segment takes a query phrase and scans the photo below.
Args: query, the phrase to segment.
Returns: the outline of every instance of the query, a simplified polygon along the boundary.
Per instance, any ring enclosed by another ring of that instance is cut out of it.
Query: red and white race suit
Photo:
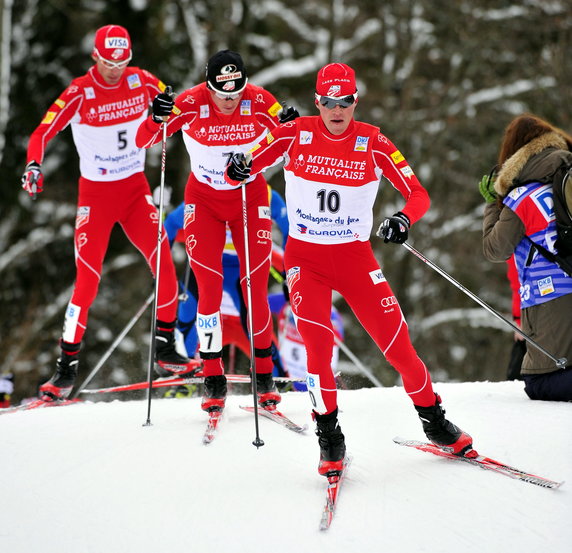
[[[158,212],[153,203],[149,185],[144,174],[145,151],[135,146],[135,135],[140,123],[146,118],[150,101],[157,93],[164,91],[165,85],[151,73],[136,67],[127,67],[117,85],[108,85],[93,65],[84,76],[74,79],[47,111],[43,119],[30,138],[26,160],[42,163],[48,142],[70,123],[80,161],[80,172],[78,204],[74,239],[77,276],[72,296],[66,312],[63,336],[63,342],[79,343],[85,331],[89,309],[97,294],[103,261],[113,226],[119,222],[129,239],[145,257],[152,272],[155,273],[158,229]],[[166,234],[163,232],[157,319],[170,323],[175,320],[177,308],[177,280]]]
[[[337,406],[337,389],[331,365],[334,336],[331,320],[332,291],[336,290],[345,298],[359,320],[388,360],[402,376],[404,387],[415,405],[428,406],[436,402],[429,373],[411,344],[407,325],[399,304],[375,258],[369,241],[373,223],[372,210],[382,174],[407,200],[402,210],[414,224],[429,208],[429,197],[406,160],[393,143],[374,126],[352,120],[345,132],[339,136],[330,134],[319,116],[299,118],[272,131],[253,151],[253,176],[284,158],[285,192],[290,231],[285,251],[285,262],[291,305],[307,351],[308,378],[307,382],[314,409],[319,414],[331,413]]]
[[[191,169],[185,192],[184,230],[186,250],[197,281],[199,291],[197,325],[200,343],[199,351],[204,360],[204,372],[207,376],[224,373],[222,362],[222,336],[220,308],[223,286],[222,254],[228,225],[239,260],[243,293],[248,308],[248,302],[242,197],[241,184],[227,184],[224,178],[224,172],[231,155],[238,152],[246,152],[278,124],[278,114],[282,107],[267,90],[248,83],[239,104],[232,114],[224,114],[217,110],[206,84],[202,83],[181,93],[176,99],[174,110],[168,121],[167,130],[169,136],[180,129],[190,158]],[[256,357],[256,373],[270,373],[274,367],[271,358],[272,320],[267,298],[267,289],[272,245],[270,212],[267,185],[261,174],[248,180],[245,190],[252,303],[253,334]],[[142,147],[149,147],[161,139],[160,126],[149,117],[138,130],[137,144]]]

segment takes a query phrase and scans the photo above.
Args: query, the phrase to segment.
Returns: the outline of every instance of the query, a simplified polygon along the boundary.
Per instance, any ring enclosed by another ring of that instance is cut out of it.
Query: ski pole
[[[335,342],[338,346],[346,355],[356,366],[362,373],[364,373],[369,380],[378,387],[383,387],[383,385],[375,376],[371,371],[364,366],[361,362],[349,348],[335,333],[334,338]]]
[[[402,245],[419,259],[429,266],[489,312],[509,326],[515,332],[522,336],[526,341],[553,361],[558,368],[565,368],[567,364],[567,359],[563,357],[559,359],[555,357],[531,338],[518,327],[512,323],[491,307],[485,302],[458,282],[442,269],[429,260],[409,244],[405,241]]]
[[[189,261],[187,259],[183,285],[183,290],[178,299],[181,302],[185,302],[189,299],[188,289],[190,277],[190,274],[191,270]]]
[[[154,295],[153,291],[144,302],[144,303],[135,314],[116,338],[103,355],[87,377],[74,393],[73,398],[77,398],[84,388],[89,384],[119,344],[136,323],[153,300]]]
[[[258,448],[264,445],[264,441],[259,437],[259,424],[257,394],[256,369],[255,364],[255,352],[253,330],[252,298],[251,285],[250,260],[248,237],[248,223],[246,193],[246,182],[243,181],[241,187],[244,237],[245,255],[245,270],[248,308],[247,313],[248,318],[250,353],[250,366],[252,385],[252,390],[254,405],[255,437],[253,444]],[[245,164],[248,164],[251,158],[251,154],[247,153],[245,159]]]
[[[151,411],[151,397],[153,370],[156,349],[155,340],[157,325],[156,321],[158,308],[159,282],[159,277],[161,258],[161,247],[163,236],[163,202],[165,183],[166,151],[167,137],[167,122],[165,117],[162,126],[162,141],[160,186],[157,243],[156,263],[155,274],[155,289],[151,320],[151,335],[149,351],[148,367],[147,414],[147,419],[144,426],[151,426],[151,421],[150,417]],[[172,88],[168,85],[165,89],[165,94],[172,95]]]

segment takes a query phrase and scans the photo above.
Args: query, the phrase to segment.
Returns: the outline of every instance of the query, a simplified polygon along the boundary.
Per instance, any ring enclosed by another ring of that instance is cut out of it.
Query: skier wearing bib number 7
[[[230,161],[225,176],[232,183],[245,172],[253,176],[284,159],[285,193],[290,228],[285,253],[285,262],[291,306],[307,352],[308,382],[320,449],[319,473],[327,476],[342,470],[345,456],[345,439],[338,422],[337,388],[331,364],[334,335],[330,319],[333,289],[342,295],[392,366],[400,373],[405,390],[413,402],[428,438],[438,446],[460,455],[472,447],[472,438],[447,420],[439,398],[433,390],[430,374],[412,346],[403,313],[373,253],[369,239],[373,222],[373,207],[381,176],[385,176],[406,200],[403,209],[383,221],[378,232],[385,242],[403,243],[407,238],[410,225],[422,217],[429,207],[429,197],[404,157],[379,128],[353,119],[358,99],[354,70],[342,63],[332,63],[321,68],[317,75],[315,103],[320,115],[298,118],[273,131],[252,150],[252,163],[237,154]]]
[[[223,346],[220,308],[223,289],[223,273],[222,258],[228,225],[239,261],[243,297],[247,298],[247,276],[251,283],[252,306],[246,305],[251,311],[254,326],[251,330],[254,347],[258,401],[262,407],[271,407],[281,400],[272,377],[272,319],[267,297],[267,290],[271,251],[271,221],[267,184],[261,174],[250,179],[246,174],[235,183],[228,185],[223,176],[229,158],[236,152],[246,152],[281,122],[298,114],[292,107],[285,109],[267,90],[249,83],[243,60],[237,52],[222,50],[213,55],[207,63],[205,82],[184,91],[174,101],[166,94],[157,95],[152,114],[138,129],[137,146],[148,148],[161,140],[160,126],[154,121],[154,117],[168,117],[167,132],[169,136],[180,129],[190,158],[191,170],[185,189],[184,230],[186,251],[198,285],[198,300],[196,324],[199,337],[199,350],[205,376],[202,409],[208,412],[220,411],[224,408],[227,391],[222,355]],[[246,180],[246,205],[250,275],[246,275],[245,231],[241,185]]]
[[[50,107],[30,138],[27,153],[27,163],[22,179],[22,186],[34,199],[43,189],[42,165],[49,141],[70,124],[80,162],[79,195],[74,237],[76,269],[76,279],[72,296],[66,311],[63,334],[60,343],[61,351],[54,376],[40,387],[40,395],[46,399],[63,399],[70,394],[77,376],[81,342],[86,329],[89,309],[97,294],[101,277],[102,266],[112,229],[116,223],[120,224],[129,239],[143,254],[151,270],[155,273],[158,242],[158,215],[144,171],[145,152],[135,146],[135,135],[140,122],[146,118],[151,99],[158,93],[165,90],[165,85],[155,76],[143,69],[128,66],[132,56],[131,41],[127,29],[117,25],[107,25],[97,30],[92,53],[94,64],[85,75],[73,80]],[[160,374],[183,373],[193,369],[189,359],[176,352],[174,334],[177,313],[178,283],[165,232],[161,247],[156,336],[156,358]]]

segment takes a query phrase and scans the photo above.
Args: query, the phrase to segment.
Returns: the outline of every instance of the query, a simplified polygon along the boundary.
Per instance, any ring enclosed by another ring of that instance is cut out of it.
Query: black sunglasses
[[[338,105],[342,108],[346,108],[350,106],[356,102],[358,96],[357,91],[355,94],[342,97],[337,97],[321,96],[316,93],[315,96],[316,99],[320,104],[328,109],[333,109]]]

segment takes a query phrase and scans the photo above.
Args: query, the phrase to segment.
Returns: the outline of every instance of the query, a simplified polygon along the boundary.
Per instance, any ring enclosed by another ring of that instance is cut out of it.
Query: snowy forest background
[[[44,165],[45,190],[34,203],[20,187],[28,137],[51,103],[72,79],[88,70],[94,30],[108,23],[124,25],[131,33],[134,54],[132,64],[149,69],[179,92],[203,80],[205,61],[216,51],[226,47],[242,52],[252,82],[270,90],[278,99],[295,105],[302,114],[314,114],[313,93],[316,70],[329,61],[343,61],[356,69],[360,99],[356,118],[380,126],[402,151],[431,195],[433,205],[424,219],[413,228],[410,243],[496,309],[510,318],[510,293],[503,264],[491,264],[483,258],[481,244],[482,199],[476,184],[494,165],[503,128],[514,116],[529,110],[572,132],[572,33],[572,4],[566,0],[392,0],[182,0],[176,1],[124,0],[0,0],[2,24],[0,34],[0,372],[15,373],[15,400],[34,394],[38,384],[53,373],[65,307],[70,297],[74,275],[72,234],[77,194],[78,163],[69,128],[51,142]],[[400,246],[386,245],[374,237],[373,243],[385,273],[404,309],[415,345],[437,380],[503,380],[506,370],[513,332]],[[80,378],[86,376],[154,287],[144,260],[117,228],[112,237],[99,294],[91,310],[80,366]],[[140,379],[146,374],[150,320],[148,311],[102,369],[98,383]],[[347,344],[386,386],[396,384],[396,376],[343,301],[335,301],[345,320]],[[173,189],[172,206],[181,202],[189,163],[180,137],[173,137],[168,144],[166,184]],[[376,223],[401,208],[402,198],[385,181],[375,209]],[[148,154],[147,174],[152,187],[160,183],[158,146]],[[280,170],[273,172],[269,182],[280,192],[284,188]],[[184,269],[184,254],[174,251],[180,274]],[[344,380],[351,388],[367,381],[354,377]]]

